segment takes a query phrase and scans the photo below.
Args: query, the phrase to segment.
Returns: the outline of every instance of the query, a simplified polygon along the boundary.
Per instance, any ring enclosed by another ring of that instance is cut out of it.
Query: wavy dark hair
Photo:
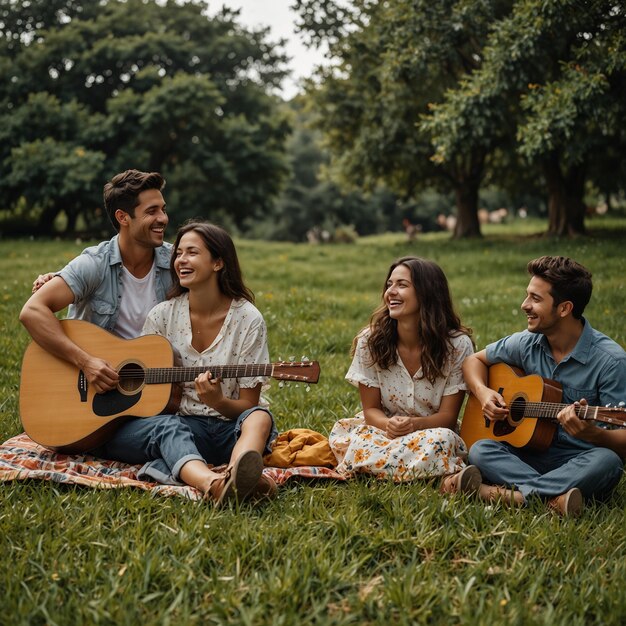
[[[221,227],[204,220],[193,219],[188,221],[179,228],[174,246],[170,266],[170,270],[173,282],[173,286],[168,293],[168,298],[172,298],[186,292],[187,288],[181,286],[179,279],[174,267],[178,246],[183,235],[193,231],[199,235],[214,259],[219,259],[223,260],[223,266],[218,273],[218,282],[220,290],[223,294],[234,299],[245,299],[254,304],[254,294],[244,283],[240,266],[234,243],[229,234]]]
[[[417,334],[422,347],[421,362],[423,376],[433,384],[437,378],[441,376],[452,347],[451,338],[463,334],[471,336],[472,330],[462,324],[454,309],[446,276],[442,270],[436,263],[420,257],[404,257],[395,261],[388,270],[383,289],[383,302],[373,313],[369,323],[370,334],[367,343],[373,363],[386,370],[398,360],[397,346],[398,340],[397,321],[391,318],[384,300],[384,296],[389,278],[394,269],[400,265],[404,265],[409,269],[418,304]],[[356,345],[356,338],[352,350]]]

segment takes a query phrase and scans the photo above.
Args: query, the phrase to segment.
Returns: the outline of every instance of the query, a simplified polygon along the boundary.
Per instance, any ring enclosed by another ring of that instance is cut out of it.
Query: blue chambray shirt
[[[79,319],[89,321],[109,331],[115,327],[119,313],[121,297],[121,288],[122,260],[118,240],[119,235],[115,235],[111,240],[103,242],[96,246],[86,248],[82,253],[67,264],[57,275],[61,276],[74,294],[74,303],[69,306],[68,319]],[[164,301],[168,290],[172,284],[169,268],[172,250],[172,244],[166,243],[155,249],[156,265],[156,295],[159,302]]]
[[[536,374],[559,382],[563,388],[563,403],[570,404],[583,398],[592,406],[619,405],[620,402],[626,402],[626,352],[614,341],[600,332],[592,328],[588,321],[583,318],[584,325],[582,333],[573,351],[558,364],[554,359],[546,337],[539,333],[531,333],[527,330],[513,334],[486,346],[486,355],[490,364],[501,362],[518,367],[528,374]]]

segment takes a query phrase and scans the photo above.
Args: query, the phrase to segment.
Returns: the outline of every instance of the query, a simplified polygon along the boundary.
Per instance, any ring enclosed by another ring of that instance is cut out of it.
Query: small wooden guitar
[[[509,409],[508,419],[491,421],[483,416],[481,404],[474,396],[470,395],[463,415],[460,433],[468,448],[478,439],[489,439],[507,442],[516,447],[528,446],[540,450],[548,449],[556,428],[556,419],[559,412],[568,405],[560,403],[562,395],[560,383],[535,375],[525,375],[520,370],[501,363],[493,365],[489,368],[488,386],[502,395]],[[577,413],[578,419],[598,421],[622,427],[626,426],[626,409],[620,408],[581,406]]]
[[[172,384],[192,380],[209,369],[214,377],[235,378],[266,376],[285,381],[306,383],[318,383],[320,371],[318,362],[312,361],[202,367],[174,367],[174,352],[168,340],[159,335],[149,335],[129,340],[121,339],[91,323],[75,320],[62,320],[63,330],[72,341],[88,352],[108,361],[119,372],[118,388],[98,395],[91,389],[83,372],[71,364],[48,353],[35,342],[31,342],[25,352],[22,365],[20,389],[20,417],[26,433],[36,442],[48,448],[64,453],[83,452],[104,443],[125,418],[132,417],[150,417],[164,412],[170,399]]]

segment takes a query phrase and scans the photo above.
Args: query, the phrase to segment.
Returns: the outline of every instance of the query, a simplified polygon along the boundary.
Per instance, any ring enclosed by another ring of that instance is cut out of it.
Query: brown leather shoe
[[[444,494],[463,493],[471,494],[477,492],[482,482],[482,477],[478,467],[471,465],[467,465],[464,469],[457,473],[444,478],[441,484],[440,493]]]
[[[566,492],[549,500],[548,501],[548,507],[564,517],[577,517],[581,514],[583,507],[583,500],[581,491],[577,488],[572,488]]]
[[[263,466],[262,458],[258,451],[248,450],[239,457],[231,468],[228,468],[224,474],[223,483],[215,488],[210,490],[211,495],[214,500],[216,507],[222,507],[228,502],[238,501],[239,502],[246,498],[255,488],[262,474]]]
[[[256,485],[247,497],[248,500],[255,503],[262,500],[275,498],[278,490],[276,482],[270,477],[262,473]]]

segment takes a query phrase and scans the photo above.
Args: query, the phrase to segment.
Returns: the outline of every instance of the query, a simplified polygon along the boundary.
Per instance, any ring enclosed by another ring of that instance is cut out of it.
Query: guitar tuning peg
[[[307,393],[310,392],[310,385],[307,384],[305,388],[305,390]]]
[[[309,362],[309,358],[303,355],[301,358],[301,361],[307,363]]]
[[[295,356],[290,356],[289,359],[290,362],[295,362],[296,359]]]
[[[282,381],[280,381],[278,385],[281,390],[285,385],[286,384]]]
[[[623,407],[626,406],[626,403],[623,401],[619,402],[618,405],[619,407]]]

